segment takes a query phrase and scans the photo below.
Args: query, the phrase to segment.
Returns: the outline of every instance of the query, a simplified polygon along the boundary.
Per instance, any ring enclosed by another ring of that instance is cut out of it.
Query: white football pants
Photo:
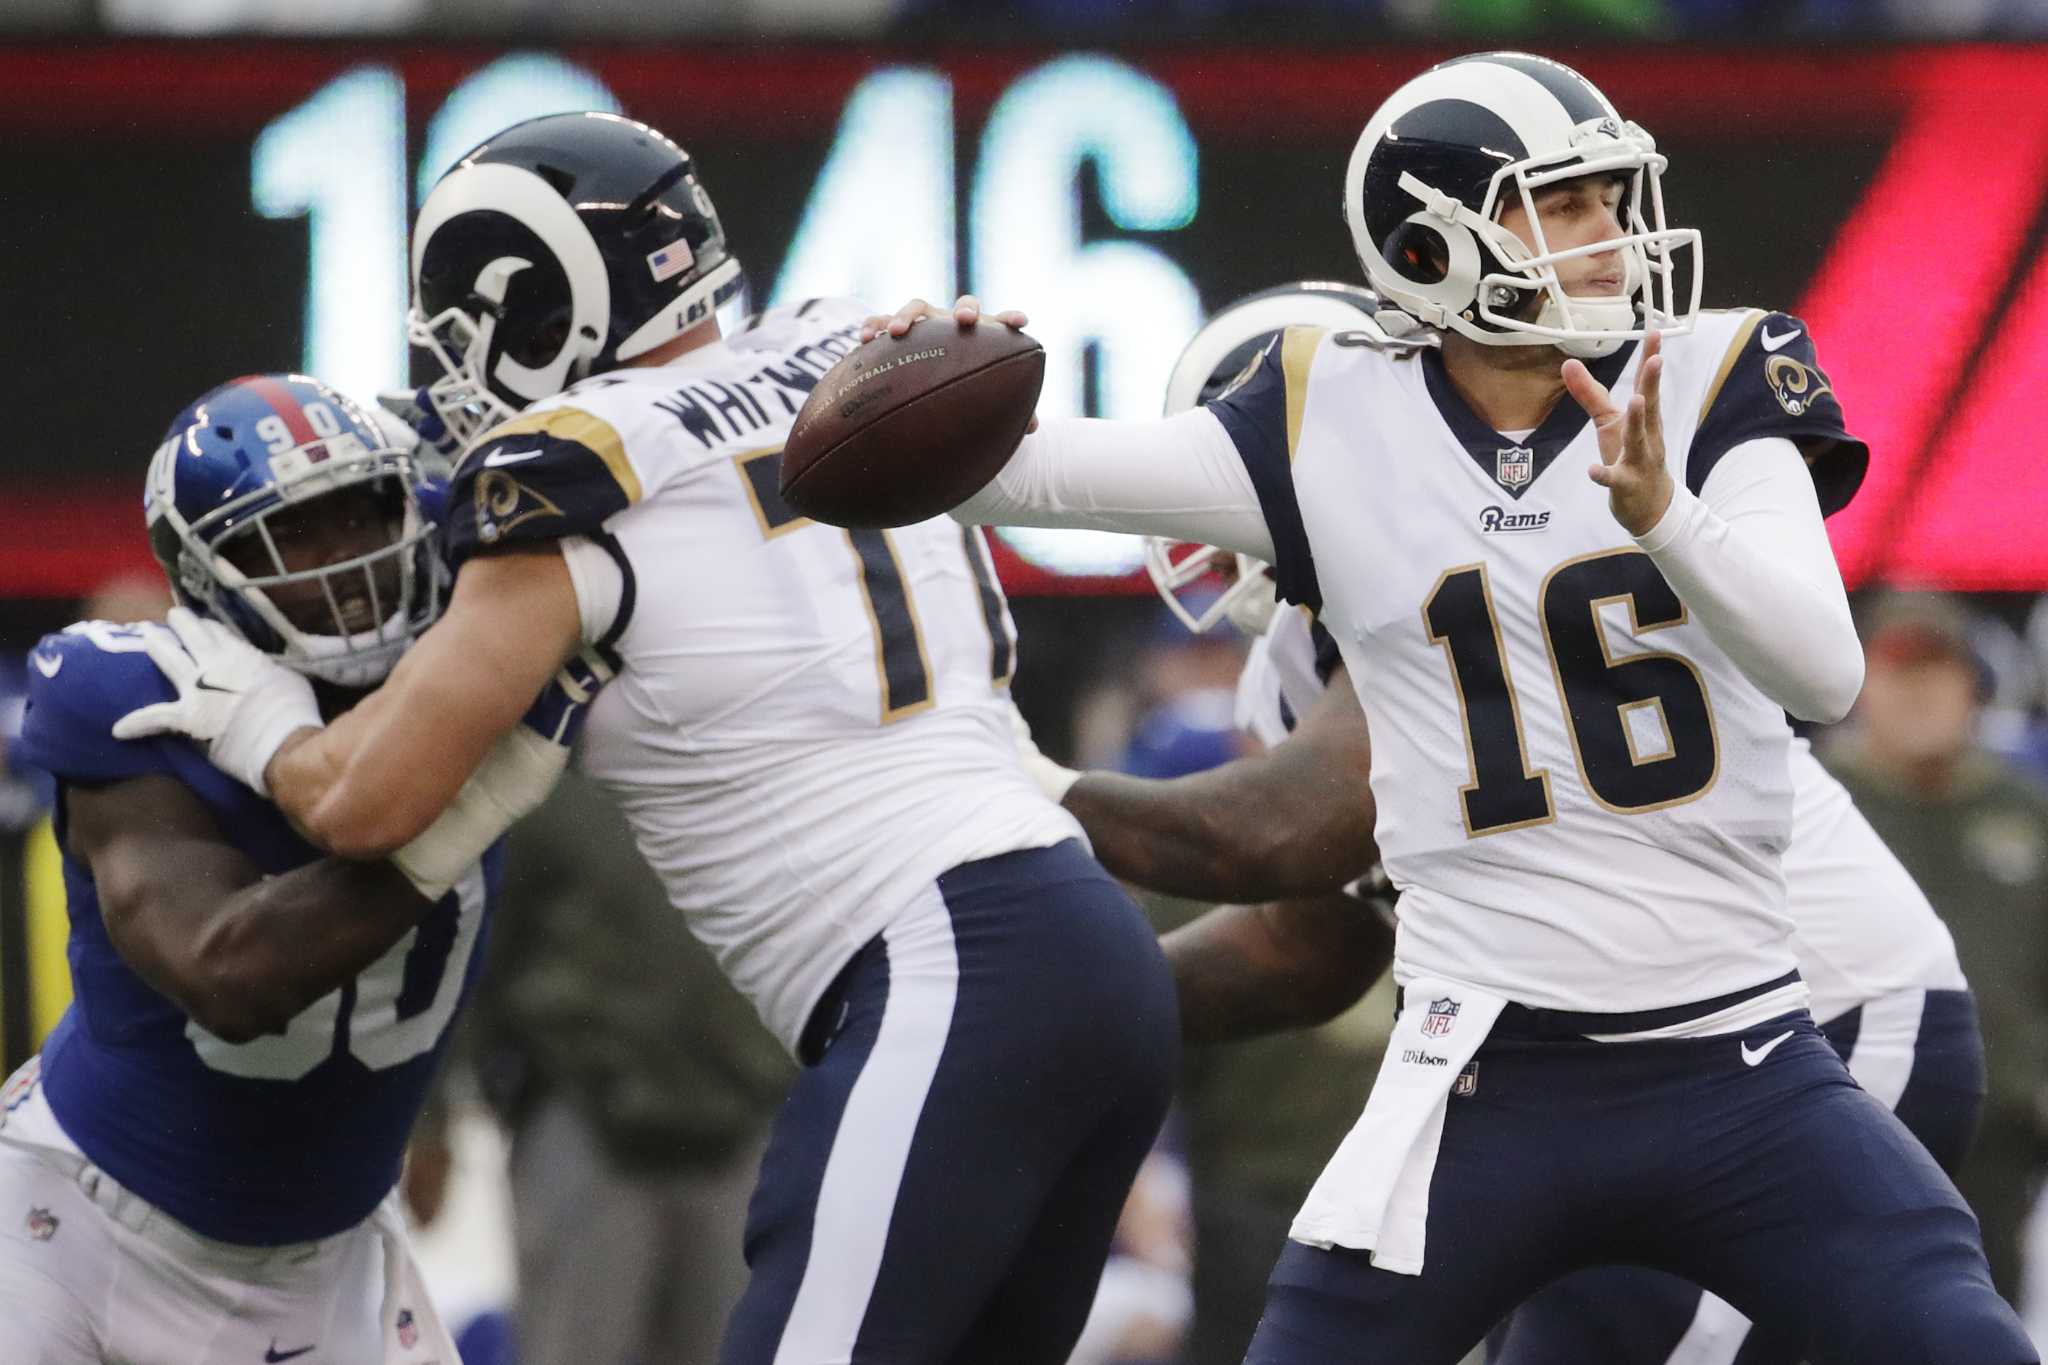
[[[298,1365],[459,1365],[459,1357],[420,1285],[394,1194],[363,1224],[319,1241],[272,1248],[238,1246],[203,1238],[127,1190],[86,1160],[57,1123],[38,1084],[24,1094],[10,1084],[11,1107],[0,1115],[0,1340],[7,1365],[243,1365],[290,1361]]]

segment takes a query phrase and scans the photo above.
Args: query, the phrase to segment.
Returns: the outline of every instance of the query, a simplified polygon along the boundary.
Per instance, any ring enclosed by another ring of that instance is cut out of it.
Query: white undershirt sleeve
[[[1789,439],[1774,437],[1747,441],[1729,450],[1713,468],[1697,498],[1680,481],[1665,515],[1637,540],[1708,634],[1770,699],[1801,719],[1830,723],[1846,715],[1862,687],[1864,659],[1810,475],[1796,446]]]
[[[1198,409],[1157,420],[1046,419],[1023,443],[995,479],[951,514],[966,524],[1092,529],[1154,535],[1215,546],[1271,562],[1275,551],[1251,476],[1219,419]]]
[[[571,536],[559,542],[570,576],[582,625],[582,639],[585,644],[595,644],[606,637],[623,604],[625,584],[624,571],[612,554],[585,536]]]

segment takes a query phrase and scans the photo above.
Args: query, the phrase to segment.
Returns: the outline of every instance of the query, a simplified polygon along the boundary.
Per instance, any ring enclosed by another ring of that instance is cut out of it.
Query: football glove
[[[297,730],[323,725],[310,681],[253,646],[230,628],[180,607],[170,610],[166,626],[149,626],[141,632],[147,654],[178,693],[175,699],[138,708],[121,717],[112,727],[113,738],[127,740],[180,733],[200,743],[212,764],[260,794],[269,796],[264,771],[285,740]]]

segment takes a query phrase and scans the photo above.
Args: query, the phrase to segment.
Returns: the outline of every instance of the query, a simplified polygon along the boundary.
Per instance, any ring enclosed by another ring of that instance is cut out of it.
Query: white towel
[[[1475,987],[1441,978],[1423,977],[1404,983],[1404,1008],[1395,1025],[1380,1070],[1364,1110],[1314,1185],[1290,1230],[1291,1239],[1312,1246],[1369,1249],[1373,1266],[1400,1274],[1419,1275],[1423,1269],[1429,1193],[1451,1088],[1490,1032],[1507,1000]]]

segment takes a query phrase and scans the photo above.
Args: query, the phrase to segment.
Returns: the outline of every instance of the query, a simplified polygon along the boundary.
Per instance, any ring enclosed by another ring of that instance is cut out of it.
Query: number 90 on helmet
[[[149,464],[143,505],[151,548],[180,604],[232,628],[251,644],[306,675],[347,687],[370,687],[383,679],[413,640],[433,623],[443,606],[447,577],[435,539],[447,489],[415,456],[416,444],[325,384],[299,374],[245,376],[212,389],[176,416]]]

